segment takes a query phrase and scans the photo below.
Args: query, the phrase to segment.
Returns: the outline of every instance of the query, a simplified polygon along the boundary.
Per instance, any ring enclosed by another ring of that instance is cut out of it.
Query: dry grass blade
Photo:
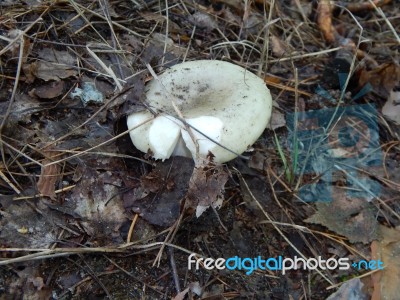
[[[26,196],[14,197],[13,199],[14,201],[21,200],[25,200],[36,199],[40,197],[44,197],[49,195],[39,194],[35,194],[37,195],[30,196]],[[64,187],[60,189],[55,190],[54,193],[57,194],[65,192],[72,190],[75,186],[76,185],[72,185],[70,186]]]
[[[379,1],[377,1],[368,0],[371,5],[382,17],[385,21],[388,26],[392,32],[396,39],[398,44],[400,45],[400,38],[397,31],[396,30],[388,19],[385,14],[379,6],[378,8],[377,4],[380,6],[387,4],[391,2],[391,0]],[[378,2],[376,3],[374,2]]]
[[[8,259],[3,259],[0,261],[0,265],[7,265],[15,263],[37,260],[55,258],[53,257],[69,256],[74,254],[93,253],[119,253],[123,252],[122,250],[113,248],[66,248],[44,249],[13,249],[1,248],[0,252],[19,252],[23,251],[26,252],[30,252],[34,251],[38,253],[34,253],[14,258]]]
[[[0,172],[0,176],[18,195],[22,193],[21,192],[5,175],[1,170]]]
[[[87,45],[86,48],[88,52],[101,66],[105,71],[114,81],[117,87],[120,92],[124,89],[123,88],[120,82],[121,79],[118,79],[114,72],[111,68],[106,66],[102,60],[88,47],[91,45]]]

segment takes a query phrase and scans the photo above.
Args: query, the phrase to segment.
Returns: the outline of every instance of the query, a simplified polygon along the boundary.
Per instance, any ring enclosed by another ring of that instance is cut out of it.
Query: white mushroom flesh
[[[155,159],[160,159],[164,160],[170,157],[176,146],[181,134],[181,122],[172,117],[168,116],[159,116],[153,120],[149,130],[148,137],[150,148],[152,152]]]
[[[187,119],[186,121],[191,127],[189,128],[195,128],[197,130],[191,129],[192,135],[190,135],[186,128],[181,128],[181,134],[186,146],[195,158],[196,159],[197,150],[200,157],[207,157],[208,153],[209,152],[213,153],[215,148],[219,146],[215,142],[219,143],[221,139],[223,132],[223,122],[219,118],[207,116],[202,116],[197,118]],[[198,149],[195,148],[198,146]]]

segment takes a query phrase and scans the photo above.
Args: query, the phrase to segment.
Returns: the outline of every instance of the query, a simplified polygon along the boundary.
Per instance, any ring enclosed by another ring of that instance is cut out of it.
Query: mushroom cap
[[[223,61],[200,60],[177,64],[149,83],[145,89],[147,103],[151,108],[161,114],[154,117],[150,112],[146,111],[131,114],[127,119],[128,129],[136,128],[130,131],[131,138],[135,146],[144,153],[150,151],[156,159],[167,159],[174,153],[181,155],[191,154],[193,158],[197,158],[196,147],[191,137],[196,138],[200,157],[206,157],[209,151],[215,156],[214,161],[221,163],[231,160],[243,152],[257,140],[266,127],[270,119],[272,107],[272,99],[269,91],[262,79],[242,67]],[[174,101],[187,123],[193,127],[191,136],[187,131],[186,127],[178,118],[171,101]],[[231,151],[225,149],[209,139],[210,138]],[[152,120],[141,126],[136,127],[146,120]],[[179,149],[185,145],[187,149]]]

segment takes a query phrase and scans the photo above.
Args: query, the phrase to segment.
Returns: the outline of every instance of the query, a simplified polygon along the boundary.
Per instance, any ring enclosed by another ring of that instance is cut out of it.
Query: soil
[[[400,249],[399,163],[400,85],[399,47],[400,9],[397,1],[327,1],[291,0],[268,1],[200,0],[193,1],[49,0],[4,1],[0,6],[0,299],[328,299],[381,299],[390,299],[399,293]],[[126,127],[126,115],[146,109],[145,84],[153,79],[152,71],[158,74],[181,61],[215,59],[234,63],[258,75],[270,89],[275,104],[271,124],[244,155],[220,166],[212,161],[212,155],[199,166],[191,158],[175,157],[160,162],[134,148]],[[366,267],[304,269],[300,262],[292,270],[249,268],[255,259],[281,258],[348,258],[350,263],[364,261],[382,262],[389,268],[380,271],[370,264]],[[235,270],[206,267],[219,258],[251,259]],[[318,135],[324,137],[321,143],[314,142]],[[209,207],[199,214],[199,206]],[[196,254],[192,264],[189,257]]]

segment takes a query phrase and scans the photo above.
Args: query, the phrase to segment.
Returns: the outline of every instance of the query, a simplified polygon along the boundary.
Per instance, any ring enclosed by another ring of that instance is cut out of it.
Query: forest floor
[[[395,0],[320,1],[298,0],[214,0],[177,1],[130,0],[28,0],[22,1],[0,0],[0,299],[328,299],[397,299],[400,292],[400,65],[400,4]],[[274,102],[271,124],[253,146],[241,156],[221,166],[210,162],[195,167],[192,159],[180,157],[157,161],[135,149],[130,140],[126,122],[127,114],[144,109],[146,84],[173,64],[200,59],[227,61],[245,68],[261,77],[270,89]],[[236,258],[235,269],[207,269],[205,259]],[[269,269],[255,268],[254,258],[268,260]],[[205,202],[210,207],[197,218],[196,205]],[[281,270],[280,257],[288,265],[297,258],[289,270]]]

